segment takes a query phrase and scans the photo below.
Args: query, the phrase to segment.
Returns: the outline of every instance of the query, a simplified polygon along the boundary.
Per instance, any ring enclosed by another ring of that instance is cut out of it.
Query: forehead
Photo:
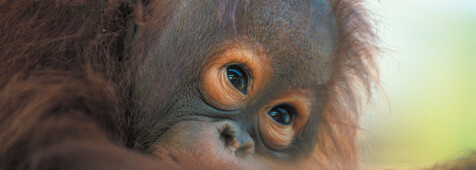
[[[283,81],[288,83],[293,86],[304,86],[308,87],[309,84],[321,84],[326,82],[330,78],[332,56],[337,35],[335,31],[335,20],[332,14],[328,1],[270,1],[262,0],[250,6],[249,12],[245,13],[248,23],[247,28],[242,28],[247,35],[258,41],[268,53],[273,62],[275,72],[279,81]]]
[[[235,39],[246,39],[260,45],[272,62],[272,68],[276,81],[284,81],[293,86],[299,86],[325,83],[330,77],[332,58],[337,35],[334,17],[330,5],[327,0],[288,1],[282,0],[270,0],[248,1],[250,3],[243,3],[244,1],[185,1],[178,1],[174,15],[167,27],[163,30],[158,42],[155,55],[151,60],[157,60],[148,63],[164,65],[159,67],[167,68],[181,57],[180,61],[191,61],[189,69],[200,70],[191,63],[202,62],[208,62],[202,58],[211,57],[209,52],[222,47],[223,42]],[[157,9],[158,13],[166,9]]]

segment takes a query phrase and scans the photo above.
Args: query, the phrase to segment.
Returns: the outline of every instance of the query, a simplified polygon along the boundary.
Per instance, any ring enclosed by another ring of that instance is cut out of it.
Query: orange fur
[[[37,168],[43,166],[34,163],[46,158],[50,151],[43,148],[59,141],[71,141],[90,140],[103,144],[113,143],[120,146],[128,145],[127,135],[134,132],[127,114],[129,104],[128,93],[134,80],[133,76],[140,67],[149,49],[155,45],[151,39],[162,34],[161,29],[169,23],[177,4],[172,1],[152,1],[148,7],[142,7],[139,1],[113,0],[2,0],[0,4],[0,79],[0,153],[0,168]],[[379,82],[374,55],[376,49],[373,45],[375,38],[364,7],[359,0],[330,0],[337,18],[339,37],[332,77],[327,90],[329,98],[318,136],[318,140],[310,166],[326,169],[356,169],[359,161],[356,141],[361,106],[371,94],[372,88]],[[127,59],[123,58],[124,49],[128,48],[127,26],[132,20],[144,27],[143,36],[137,40],[139,48]],[[222,12],[225,18],[230,16]]]

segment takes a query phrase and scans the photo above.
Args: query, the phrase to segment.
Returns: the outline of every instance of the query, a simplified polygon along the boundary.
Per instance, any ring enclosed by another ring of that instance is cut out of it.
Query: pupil
[[[228,79],[233,86],[238,90],[244,94],[246,95],[247,91],[248,83],[248,77],[246,73],[242,67],[238,65],[232,65],[227,67],[227,75]]]
[[[278,105],[269,111],[268,114],[273,120],[280,124],[285,125],[289,125],[292,123],[293,119],[293,111],[295,110],[290,107],[292,106],[284,105]]]

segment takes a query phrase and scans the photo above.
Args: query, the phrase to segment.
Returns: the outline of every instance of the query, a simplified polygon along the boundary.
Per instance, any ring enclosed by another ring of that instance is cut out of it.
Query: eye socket
[[[232,64],[234,65],[227,66],[226,69],[226,74],[229,81],[236,89],[246,95],[247,94],[249,74],[245,70],[242,65]]]
[[[309,119],[312,99],[308,96],[309,92],[304,90],[295,90],[297,91],[292,91],[288,94],[284,95],[264,106],[260,112],[259,121],[260,135],[266,146],[272,149],[279,150],[285,148],[291,144],[296,135],[300,135],[306,123]]]
[[[239,45],[237,46],[229,46],[218,54],[204,67],[201,79],[202,84],[200,90],[204,100],[208,104],[222,110],[235,110],[241,107],[255,97],[257,93],[261,90],[268,79],[267,75],[271,75],[273,71],[269,68],[271,62],[259,45],[252,48],[248,48],[247,45]]]
[[[268,115],[276,122],[284,126],[289,126],[293,124],[295,113],[295,109],[291,106],[287,104],[281,104],[274,107],[269,111],[268,110]]]

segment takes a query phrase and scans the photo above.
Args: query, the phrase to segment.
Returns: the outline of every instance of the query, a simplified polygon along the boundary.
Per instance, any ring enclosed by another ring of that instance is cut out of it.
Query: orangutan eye
[[[266,57],[262,57],[257,55],[252,51],[246,48],[230,48],[220,54],[203,69],[203,76],[201,79],[203,83],[201,88],[204,99],[212,106],[225,110],[235,110],[242,106],[256,96],[257,92],[263,89],[265,82],[267,82],[269,76],[272,75],[272,70],[269,68],[270,62]],[[268,111],[262,111],[263,115]],[[269,109],[270,107],[265,108]]]
[[[291,106],[287,104],[280,104],[271,109],[268,113],[269,116],[276,122],[282,125],[287,126],[292,124],[294,119],[295,111],[295,109]]]
[[[227,77],[231,84],[239,91],[246,95],[247,94],[248,84],[248,78],[249,80],[248,74],[243,67],[243,66],[235,64],[227,67],[226,70]]]

